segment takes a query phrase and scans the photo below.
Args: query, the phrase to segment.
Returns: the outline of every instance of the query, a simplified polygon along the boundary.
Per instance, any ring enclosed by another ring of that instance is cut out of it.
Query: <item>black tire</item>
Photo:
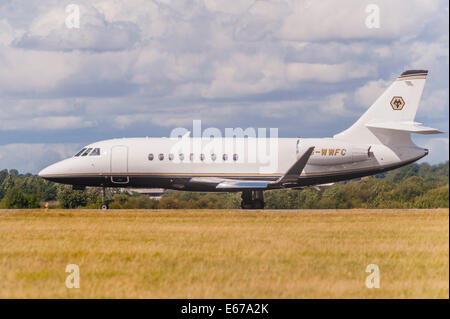
[[[260,200],[254,200],[253,203],[253,209],[264,209],[264,202]]]
[[[241,204],[241,208],[244,209],[264,209],[265,204],[264,203],[263,201],[259,200],[254,200],[250,202],[246,202],[242,201]]]
[[[105,204],[101,206],[101,210],[104,210],[102,211],[107,210],[108,210],[108,205]]]
[[[252,202],[246,202],[242,201],[241,204],[241,208],[245,210],[252,209],[253,209],[253,207]]]

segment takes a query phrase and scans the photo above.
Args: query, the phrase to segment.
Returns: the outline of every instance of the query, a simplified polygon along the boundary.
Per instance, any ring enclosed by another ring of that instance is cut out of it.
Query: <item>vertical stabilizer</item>
[[[410,132],[383,128],[374,128],[380,123],[388,123],[395,128],[396,122],[399,126],[409,123],[413,123],[415,118],[425,83],[428,71],[424,70],[410,70],[402,73],[355,123],[348,129],[334,136],[334,138],[358,143],[377,144],[398,144],[405,145],[412,144],[410,137]]]

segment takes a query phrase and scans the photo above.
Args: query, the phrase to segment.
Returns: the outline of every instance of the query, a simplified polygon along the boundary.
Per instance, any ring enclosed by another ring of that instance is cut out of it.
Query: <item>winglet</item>
[[[275,182],[275,184],[285,184],[296,183],[305,166],[311,155],[314,150],[314,147],[309,147],[306,151],[292,166],[282,177]]]

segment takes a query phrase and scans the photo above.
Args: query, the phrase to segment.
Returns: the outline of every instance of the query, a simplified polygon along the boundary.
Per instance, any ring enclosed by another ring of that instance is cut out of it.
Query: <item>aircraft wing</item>
[[[263,189],[270,188],[270,185],[274,185],[274,181],[267,181],[239,180],[234,181],[232,180],[224,180],[215,187],[218,189],[242,189],[252,189],[259,188]]]
[[[268,186],[275,183],[277,181],[269,180],[238,180],[225,178],[211,177],[195,177],[190,179],[189,183],[197,183],[215,185],[215,189],[255,189],[259,188],[263,189],[268,188]]]
[[[285,185],[297,182],[299,177],[303,170],[313,151],[314,151],[314,147],[309,147],[306,151],[291,167],[276,183],[278,184]]]
[[[310,147],[291,167],[284,175],[277,180],[238,180],[216,177],[195,177],[190,179],[189,183],[195,183],[216,184],[215,189],[265,189],[285,187],[292,185],[296,185],[299,177],[311,155],[315,147]]]

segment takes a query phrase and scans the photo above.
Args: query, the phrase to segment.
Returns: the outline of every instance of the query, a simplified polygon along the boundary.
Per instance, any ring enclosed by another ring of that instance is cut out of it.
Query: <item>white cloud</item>
[[[417,138],[417,144],[425,148],[429,149],[429,154],[419,162],[427,162],[431,164],[435,164],[444,162],[449,160],[449,139],[444,137],[433,137],[431,138]]]
[[[429,69],[433,70],[437,70],[445,64],[448,69],[449,43],[449,39],[448,35],[443,35],[435,42],[431,43],[423,41],[416,41],[410,44],[407,49],[408,53],[411,57],[410,64],[409,62],[408,68],[417,69],[425,66]],[[430,76],[433,76],[433,73],[430,73]]]
[[[80,50],[107,51],[123,50],[132,47],[139,39],[139,29],[137,25],[129,22],[111,22],[107,21],[102,13],[90,5],[80,5],[80,28],[74,28],[70,29],[66,27],[65,22],[68,13],[66,13],[63,6],[52,9],[45,14],[33,21],[28,32],[14,42],[15,46],[22,48],[38,50],[61,50],[65,51]]]
[[[8,1],[0,3],[0,133],[0,143],[10,144],[12,140],[26,143],[41,138],[46,143],[54,143],[71,130],[76,130],[79,141],[92,141],[114,136],[165,135],[173,126],[190,126],[192,119],[202,119],[206,125],[272,127],[280,127],[280,134],[286,136],[330,136],[351,124],[401,72],[409,68],[430,69],[429,76],[417,118],[426,125],[444,129],[448,124],[448,8],[445,0],[419,1],[379,1],[381,29],[367,29],[364,23],[366,16],[365,7],[370,1],[320,1],[272,0],[268,1],[188,0],[81,0],[74,2],[81,5],[81,29],[69,30],[64,25],[66,3],[54,0],[30,0],[12,5]]]
[[[169,128],[172,127],[179,127],[188,126],[192,124],[192,120],[183,116],[184,115],[169,113],[166,114],[162,113],[155,115],[151,115],[147,113],[141,113],[143,114],[121,115],[116,116],[114,120],[118,127],[122,129],[127,128],[135,124],[146,124],[151,123],[151,124]]]
[[[291,13],[284,21],[283,26],[279,32],[279,38],[292,40],[311,41],[337,39],[364,39],[368,38],[387,39],[393,39],[405,36],[410,37],[420,32],[426,23],[432,21],[433,15],[439,13],[440,7],[439,1],[429,1],[425,3],[419,0],[406,2],[400,1],[376,1],[380,9],[380,28],[370,29],[366,27],[365,21],[368,15],[365,10],[369,2],[354,0],[344,2],[337,0],[326,0],[324,1],[292,1]]]
[[[448,112],[448,107],[449,93],[448,89],[439,89],[435,90],[428,90],[422,98],[418,112],[418,116],[424,116],[428,118],[442,118],[445,113],[447,107]]]
[[[379,80],[370,81],[363,86],[357,89],[354,95],[354,104],[362,107],[363,108],[367,108],[374,103],[379,96],[385,91],[392,82],[393,81],[386,81],[381,79]]]
[[[0,49],[0,93],[27,92],[33,93],[51,90],[55,88],[62,82],[68,79],[75,71],[77,67],[76,62],[66,55],[55,52],[37,51],[29,51],[21,49],[16,49],[9,47]]]
[[[28,117],[41,117],[50,114],[54,115],[57,114],[63,114],[72,113],[77,111],[77,100],[59,99],[43,99],[39,100],[33,99],[26,99],[9,98],[5,99],[0,99],[0,120],[13,119],[19,117],[23,118]]]
[[[203,0],[204,4],[207,8],[208,10],[213,11],[217,11],[230,14],[240,14],[246,11],[251,5],[251,4],[255,2],[254,0],[242,0],[237,2],[233,2],[228,0]]]
[[[322,64],[300,63],[296,63],[288,64],[287,68],[288,80],[293,81],[317,81],[327,83],[341,82],[350,79],[364,78],[376,72],[374,66],[360,64],[348,62],[349,63],[337,64]]]
[[[22,99],[12,98],[0,99],[0,131],[18,131],[22,130],[31,131],[43,131],[66,130],[92,127],[98,124],[94,121],[84,114],[82,105],[85,101],[74,99]]]
[[[279,89],[288,89],[296,86],[300,82],[311,82],[334,83],[356,78],[363,78],[368,76],[375,71],[373,66],[353,63],[333,64],[305,63],[287,63],[277,56],[271,56],[263,54],[251,55],[246,55],[239,54],[232,56],[229,60],[216,64],[215,69],[214,79],[209,86],[202,92],[204,97],[212,98],[232,96],[239,96],[249,94],[256,94],[273,91]]]
[[[21,143],[17,144],[0,145],[0,169],[18,169],[22,172],[36,173],[47,166],[68,157],[72,156],[82,145],[76,143],[58,144],[32,144]]]
[[[340,93],[329,96],[327,99],[321,106],[321,111],[325,114],[345,115],[350,113],[349,112],[345,106],[345,102],[348,97],[347,94],[343,93]]]
[[[0,23],[0,46],[5,45],[3,46],[8,46],[14,39],[20,31],[18,29],[17,31],[9,24],[7,20],[1,18]]]
[[[36,117],[28,119],[27,118],[23,119],[1,120],[0,118],[0,131],[19,130],[29,130],[33,131],[48,130],[57,130],[66,129],[66,130],[82,128],[92,127],[96,125],[95,121],[90,121],[86,120],[82,117],[78,116],[46,116],[44,117]]]

